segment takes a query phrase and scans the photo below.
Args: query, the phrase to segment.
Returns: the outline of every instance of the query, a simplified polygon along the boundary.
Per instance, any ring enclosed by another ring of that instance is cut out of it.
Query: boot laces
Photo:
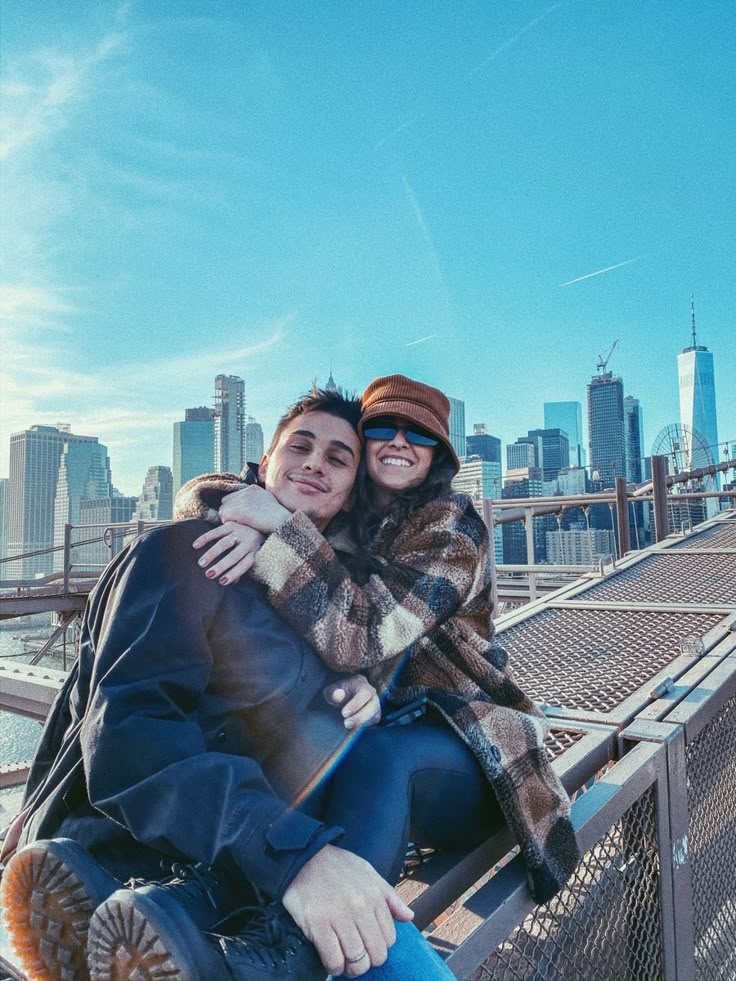
[[[212,891],[213,879],[213,873],[211,867],[201,863],[187,864],[174,861],[168,862],[164,860],[161,864],[163,870],[171,872],[171,878],[162,881],[158,884],[163,887],[176,886],[178,890],[193,895],[204,894],[213,907],[217,909],[217,901]]]
[[[286,963],[287,955],[295,955],[299,946],[303,945],[306,941],[304,934],[284,909],[276,903],[266,905],[244,906],[233,912],[227,919],[232,919],[233,915],[251,914],[246,924],[231,941],[235,941],[242,953],[247,953],[255,962],[263,966],[278,967],[280,963]],[[219,932],[222,926],[214,928]]]

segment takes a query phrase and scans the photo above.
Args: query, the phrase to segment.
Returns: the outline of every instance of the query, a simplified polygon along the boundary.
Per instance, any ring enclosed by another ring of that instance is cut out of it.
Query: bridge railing
[[[678,484],[693,484],[706,477],[736,469],[736,460],[671,475],[666,474],[666,457],[652,457],[653,480],[640,486],[629,485],[624,478],[616,478],[614,490],[594,494],[558,495],[551,497],[484,499],[476,502],[489,529],[520,521],[524,523],[527,562],[523,564],[495,563],[497,578],[517,574],[523,569],[528,577],[528,600],[535,601],[539,594],[539,576],[579,575],[587,571],[602,571],[603,563],[614,563],[640,544],[631,540],[629,516],[633,516],[638,538],[635,504],[651,504],[654,518],[655,540],[659,542],[672,532],[692,525],[690,518],[677,520],[674,508],[687,502],[712,499],[736,501],[736,490],[669,492]],[[576,565],[570,574],[555,562],[541,567],[536,565],[534,519],[554,514],[560,533],[563,515],[574,510],[582,510],[588,535],[589,551],[588,562]],[[593,550],[590,520],[591,508],[603,505],[609,507],[611,528],[615,535],[615,553],[604,557],[596,556]],[[509,598],[514,598],[512,589]]]
[[[32,578],[0,578],[0,590],[15,590],[18,596],[24,591],[38,592],[49,586],[51,591],[69,592],[77,580],[95,580],[125,540],[134,538],[147,530],[170,523],[166,521],[132,521],[119,523],[100,523],[76,525],[69,523],[64,524],[63,544],[33,550],[0,558],[0,569],[27,559],[62,554],[61,568],[54,572]],[[107,554],[98,560],[80,559],[74,555],[75,550],[100,545]],[[75,534],[86,536],[75,540]],[[90,534],[99,528],[99,534]]]

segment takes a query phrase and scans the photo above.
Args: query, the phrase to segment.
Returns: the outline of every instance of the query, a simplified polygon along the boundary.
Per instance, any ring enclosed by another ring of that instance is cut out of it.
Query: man
[[[246,579],[227,589],[202,578],[192,558],[192,544],[205,523],[188,520],[144,534],[108,567],[91,597],[85,620],[77,672],[51,719],[31,775],[21,827],[13,833],[22,849],[11,861],[2,884],[7,926],[31,976],[84,977],[86,968],[80,950],[94,909],[88,956],[93,977],[153,978],[164,964],[167,978],[262,977],[315,976],[314,956],[305,934],[329,973],[357,976],[382,963],[395,937],[394,920],[409,921],[412,914],[390,886],[361,858],[336,846],[340,832],[302,811],[289,808],[274,792],[263,770],[288,794],[298,793],[315,772],[293,774],[294,737],[281,738],[293,718],[325,716],[320,688],[335,677],[271,609],[258,586]],[[301,400],[283,417],[259,471],[266,487],[290,510],[302,509],[321,530],[348,504],[359,460],[358,403],[317,391]],[[270,908],[268,932],[279,925],[294,961],[267,965],[268,945],[221,940],[219,947],[191,928],[191,919],[205,930],[233,906],[254,902],[248,883],[287,910],[303,933],[288,928],[289,919]],[[110,894],[128,875],[157,879],[162,858],[205,864],[182,870],[172,882]],[[29,844],[53,837],[72,841]]]

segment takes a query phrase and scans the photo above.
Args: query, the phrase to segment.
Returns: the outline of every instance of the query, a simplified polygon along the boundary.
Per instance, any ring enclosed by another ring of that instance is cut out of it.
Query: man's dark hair
[[[314,412],[322,412],[343,419],[357,432],[361,413],[361,403],[355,394],[349,394],[341,389],[319,389],[314,382],[311,389],[290,406],[279,420],[272,440],[267,452],[271,453],[276,445],[284,428],[293,420],[299,416]]]

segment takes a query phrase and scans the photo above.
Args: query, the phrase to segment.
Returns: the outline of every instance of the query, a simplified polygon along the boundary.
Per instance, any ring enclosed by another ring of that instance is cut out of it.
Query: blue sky
[[[466,400],[466,425],[483,420],[505,443],[543,424],[543,401],[583,399],[597,360],[619,339],[609,365],[643,406],[647,452],[660,429],[678,418],[676,355],[689,341],[690,293],[694,292],[699,341],[715,353],[720,441],[736,439],[736,345],[734,341],[736,200],[736,5],[730,0],[461,0],[262,0],[154,0],[120,3],[56,0],[2,0],[3,149],[2,414],[0,474],[7,473],[8,435],[35,423],[70,422],[75,432],[96,435],[110,448],[114,482],[125,493],[139,493],[147,465],[171,463],[171,429],[188,405],[210,404],[218,371],[245,377],[249,411],[270,431],[281,410],[315,378],[361,389],[374,375],[402,371]]]

